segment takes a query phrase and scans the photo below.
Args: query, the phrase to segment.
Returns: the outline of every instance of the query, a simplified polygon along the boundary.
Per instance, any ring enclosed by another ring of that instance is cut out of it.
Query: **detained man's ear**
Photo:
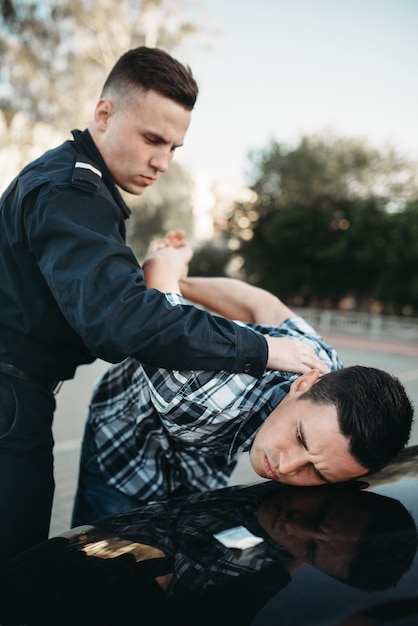
[[[320,376],[319,370],[313,369],[298,377],[292,384],[290,388],[290,394],[296,395],[300,395],[304,393],[310,389],[318,380]]]

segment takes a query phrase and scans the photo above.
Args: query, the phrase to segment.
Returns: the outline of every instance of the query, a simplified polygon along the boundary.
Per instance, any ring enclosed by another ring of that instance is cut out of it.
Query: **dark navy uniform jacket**
[[[262,335],[187,305],[172,306],[161,292],[146,288],[142,271],[132,251],[125,243],[125,222],[130,212],[118,191],[90,135],[87,131],[73,131],[74,141],[67,141],[24,168],[2,196],[0,204],[0,361],[6,361],[31,374],[62,379],[71,378],[79,364],[91,362],[95,357],[116,363],[130,355],[145,363],[172,369],[198,369],[244,371],[258,377],[264,372],[267,356],[267,345]]]

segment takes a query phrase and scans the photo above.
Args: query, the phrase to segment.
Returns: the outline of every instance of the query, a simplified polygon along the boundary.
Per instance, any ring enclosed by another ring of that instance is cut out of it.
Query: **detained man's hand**
[[[193,250],[185,243],[183,231],[170,231],[164,238],[158,239],[154,239],[150,244],[145,258],[142,264],[145,280],[148,288],[154,288],[164,292],[174,292],[181,293],[179,285],[179,281],[187,277],[189,263],[193,255]]]
[[[329,368],[316,355],[313,349],[301,341],[294,339],[270,337],[269,335],[265,335],[268,345],[269,353],[267,363],[267,368],[274,370],[279,370],[303,374],[313,369],[319,370],[320,374],[325,374],[329,372]]]

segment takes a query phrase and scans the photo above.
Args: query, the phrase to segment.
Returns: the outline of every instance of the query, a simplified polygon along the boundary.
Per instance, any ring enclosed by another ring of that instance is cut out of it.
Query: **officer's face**
[[[340,431],[335,405],[318,405],[309,400],[299,398],[317,379],[317,372],[312,371],[294,380],[289,393],[267,418],[257,433],[250,451],[250,461],[255,471],[261,476],[287,484],[304,486],[317,485],[327,482],[341,482],[362,476],[367,473],[367,469],[361,466],[349,452],[349,441]]]
[[[127,192],[138,195],[155,182],[159,175],[166,171],[174,155],[175,149],[182,145],[191,119],[191,113],[175,102],[154,91],[137,91],[122,102],[105,98],[100,100],[96,108],[95,119],[91,127],[92,136],[108,167],[116,184]]]

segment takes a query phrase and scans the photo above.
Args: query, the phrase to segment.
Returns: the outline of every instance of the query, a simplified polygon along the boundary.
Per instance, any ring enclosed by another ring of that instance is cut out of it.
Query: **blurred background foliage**
[[[287,147],[274,141],[263,150],[251,155],[253,170],[252,196],[247,203],[236,203],[229,216],[226,238],[234,252],[235,268],[239,268],[242,277],[302,306],[338,307],[343,303],[348,308],[398,314],[411,314],[418,311],[418,192],[417,165],[398,155],[392,147],[378,151],[359,140],[316,136],[302,138],[297,147]]]
[[[274,141],[257,152],[250,153],[251,179],[245,200],[237,199],[223,219],[216,222],[214,239],[198,249],[191,265],[192,273],[211,275],[234,274],[270,290],[295,305],[345,308],[410,315],[418,313],[418,193],[417,164],[410,162],[390,147],[378,150],[358,139],[327,136],[302,137],[295,147]],[[12,165],[15,171],[42,152],[68,138],[71,129],[88,125],[106,75],[119,56],[129,48],[140,45],[158,46],[177,56],[188,44],[205,45],[210,34],[206,24],[199,17],[198,4],[192,0],[46,0],[38,2],[23,0],[0,0],[0,162]],[[174,162],[167,173],[141,198],[125,198],[134,213],[127,226],[129,242],[141,260],[149,240],[171,228],[183,228],[192,239],[195,231],[194,217],[195,189],[193,174]],[[0,182],[4,188],[11,177]]]

